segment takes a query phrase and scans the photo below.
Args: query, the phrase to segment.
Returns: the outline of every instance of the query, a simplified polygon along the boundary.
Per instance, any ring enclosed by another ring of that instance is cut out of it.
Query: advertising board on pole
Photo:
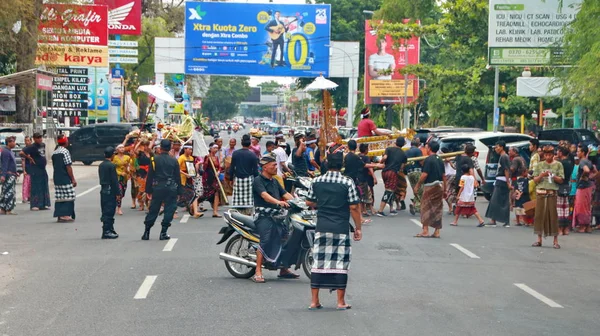
[[[580,7],[581,0],[490,0],[488,40],[489,50],[489,65],[525,65],[568,64],[569,62],[564,56],[562,45],[565,29],[575,18]]]
[[[374,28],[369,19],[365,24],[365,79],[364,94],[365,104],[398,104],[404,101],[405,85],[404,76],[397,71],[404,68],[407,64],[414,65],[419,63],[420,53],[420,39],[414,36],[405,43],[401,40],[399,45],[395,47],[393,39],[388,35],[383,39],[379,39],[377,35],[376,27]],[[417,78],[413,75],[408,75],[407,103],[411,103],[418,95],[419,87]],[[408,49],[408,60],[406,56],[406,46]]]
[[[108,6],[108,26],[109,34],[122,35],[140,35],[142,31],[141,10],[142,5],[140,0],[95,0],[94,3],[98,5],[104,5]]]
[[[268,3],[258,4],[219,2],[186,2],[185,39],[185,73],[207,75],[246,75],[312,77],[329,75],[329,53],[331,18],[331,6],[326,4],[306,4],[288,5]]]

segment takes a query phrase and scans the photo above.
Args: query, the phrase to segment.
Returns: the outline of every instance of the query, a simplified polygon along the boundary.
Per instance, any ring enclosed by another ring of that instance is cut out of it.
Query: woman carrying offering
[[[216,155],[218,147],[214,142],[209,145],[209,154],[204,158],[203,169],[204,172],[203,177],[203,194],[199,202],[209,201],[213,206],[213,217],[216,218],[222,218],[218,213],[219,200],[220,198],[218,194],[220,192],[220,188],[218,179],[219,177],[217,172],[220,170],[220,164]]]

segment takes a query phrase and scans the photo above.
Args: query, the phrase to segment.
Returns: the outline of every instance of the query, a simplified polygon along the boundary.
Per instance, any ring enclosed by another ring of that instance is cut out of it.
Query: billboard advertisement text
[[[329,76],[329,53],[331,14],[331,5],[295,5],[210,2],[186,2],[185,43],[185,74],[284,76],[304,77]]]
[[[413,37],[406,42],[402,41],[396,46],[389,35],[382,39],[378,39],[376,28],[371,27],[371,20],[365,22],[365,85],[364,90],[365,104],[396,104],[404,102],[405,88],[404,76],[397,71],[403,68],[408,64],[413,65],[419,63],[420,45],[419,37]],[[409,75],[407,89],[407,103],[411,103],[418,94],[419,87],[417,78],[413,75]],[[408,47],[408,60],[406,57],[406,47]]]
[[[106,6],[88,5],[54,4],[44,4],[38,27],[38,43],[54,44],[107,46],[108,40],[108,11]]]
[[[142,31],[141,16],[141,0],[95,0],[94,3],[98,5],[104,5],[108,6],[108,28],[109,34],[132,35],[140,35]]]

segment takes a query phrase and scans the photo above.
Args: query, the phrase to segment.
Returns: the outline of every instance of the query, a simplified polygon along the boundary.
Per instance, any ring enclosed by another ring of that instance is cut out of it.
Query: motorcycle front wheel
[[[236,235],[230,239],[226,245],[225,249],[225,253],[242,258],[244,258],[248,253],[248,251],[251,247],[251,243],[240,235]],[[236,278],[242,278],[247,279],[251,277],[255,274],[255,268],[232,262],[226,260],[224,261],[226,268],[230,274]]]
[[[305,250],[304,255],[302,259],[302,267],[305,274],[309,280],[311,277],[311,271],[314,261],[313,255],[312,253],[312,249],[309,249]]]

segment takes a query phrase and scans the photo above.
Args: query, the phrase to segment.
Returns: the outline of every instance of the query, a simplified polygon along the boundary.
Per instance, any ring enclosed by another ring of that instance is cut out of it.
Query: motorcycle
[[[225,266],[231,275],[237,278],[250,278],[255,274],[256,264],[256,252],[260,243],[253,217],[244,215],[233,209],[224,213],[223,217],[226,224],[219,232],[222,236],[217,245],[227,242],[224,251],[219,254],[219,258],[224,260]],[[311,270],[314,260],[312,254],[312,247],[314,242],[316,222],[316,211],[309,210],[304,200],[300,199],[294,199],[287,202],[290,206],[283,218],[283,226],[288,229],[288,238],[284,244],[283,249],[286,253],[292,253],[291,257],[294,261],[295,270],[302,268],[307,277],[311,278]],[[278,270],[280,266],[264,262],[263,267],[268,270]]]

